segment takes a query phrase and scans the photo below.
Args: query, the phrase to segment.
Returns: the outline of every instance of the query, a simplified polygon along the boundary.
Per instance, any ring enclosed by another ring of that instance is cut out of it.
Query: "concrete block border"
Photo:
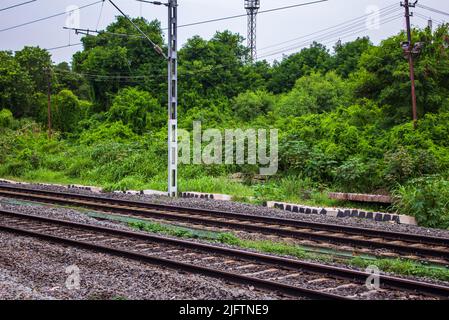
[[[164,192],[156,190],[127,190],[125,191],[113,191],[113,193],[125,194],[132,195],[140,195],[159,196],[168,196],[168,192]]]
[[[220,194],[202,193],[196,192],[182,192],[181,195],[182,198],[193,198],[210,199],[222,201],[230,201],[232,200],[232,196],[228,195]]]
[[[317,214],[340,218],[344,218],[348,217],[372,220],[379,222],[385,222],[401,224],[417,225],[416,219],[414,217],[389,213],[371,212],[355,209],[312,207],[295,204],[274,201],[270,201],[265,205],[270,208],[276,208],[282,210],[300,214]]]
[[[76,185],[68,185],[67,187],[68,189],[83,190],[90,191],[94,193],[103,193],[103,189],[99,187],[90,186]],[[62,187],[64,187],[63,185]]]
[[[391,204],[393,201],[392,197],[384,195],[376,195],[364,194],[342,193],[331,192],[329,193],[328,194],[329,198],[337,200],[346,201],[364,202],[373,203],[378,203]]]
[[[10,180],[4,179],[0,179],[0,183],[7,184],[16,184],[29,185],[30,183],[25,182],[21,182]]]

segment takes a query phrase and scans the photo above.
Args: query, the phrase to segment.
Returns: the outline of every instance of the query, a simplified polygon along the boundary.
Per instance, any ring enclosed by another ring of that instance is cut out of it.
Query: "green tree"
[[[107,115],[108,121],[113,122],[120,121],[124,124],[129,126],[136,134],[142,134],[147,126],[147,122],[152,121],[154,125],[161,125],[162,118],[165,114],[161,106],[156,99],[151,97],[150,93],[133,88],[124,88],[115,97],[112,105]]]
[[[124,17],[118,17],[117,21],[108,26],[106,31],[95,36],[90,35],[83,38],[84,50],[75,54],[73,60],[73,70],[79,73],[87,74],[88,79],[95,102],[96,111],[107,111],[112,103],[113,97],[119,90],[125,87],[134,86],[151,93],[151,95],[162,101],[166,101],[166,61],[158,54],[154,50],[147,40],[137,33],[133,26]],[[160,22],[156,21],[149,22],[142,18],[137,18],[132,21],[158,45],[163,48],[163,37]],[[128,34],[133,36],[124,37],[119,34]]]
[[[4,109],[7,108],[11,110],[16,118],[24,116],[29,116],[32,112],[32,102],[33,84],[29,75],[14,58],[11,52],[4,51],[0,51],[0,108]]]
[[[245,80],[252,79],[259,83],[263,83],[262,76],[247,67],[245,62],[247,57],[248,50],[243,44],[243,39],[240,35],[232,33],[228,31],[217,32],[210,41],[205,40],[197,36],[189,39],[179,53],[179,58],[180,64],[179,68],[180,86],[179,91],[180,99],[182,108],[188,109],[202,106],[191,102],[190,96],[193,95],[209,99],[232,98],[245,91],[251,87],[251,83]],[[264,64],[257,64],[258,68],[264,70]]]
[[[34,84],[35,88],[34,92],[47,92],[48,76],[47,71],[52,65],[51,57],[49,53],[44,49],[37,47],[32,47],[26,46],[22,50],[15,52],[15,57],[16,61],[20,64],[23,69],[27,71],[31,78]]]
[[[348,106],[351,101],[351,91],[346,81],[342,80],[335,72],[330,72],[323,76],[319,73],[313,73],[307,76],[302,77],[296,81],[294,88],[280,100],[279,107],[280,114],[286,116],[300,116],[309,113],[320,113],[334,110],[338,107],[343,106]]]
[[[358,65],[361,55],[373,46],[368,37],[364,37],[342,44],[337,44],[334,48],[335,54],[333,58],[333,68],[337,73],[339,75],[345,78],[350,74],[358,69]]]
[[[400,45],[406,38],[406,34],[402,33],[384,40],[379,46],[370,47],[361,57],[359,63],[360,69],[351,76],[354,83],[356,96],[369,98],[384,106],[388,126],[411,121],[411,94],[408,62]],[[421,30],[417,29],[413,30],[413,43],[421,42],[424,46],[420,54],[415,57],[415,67],[416,87],[419,117],[429,112],[434,113],[442,108],[449,94],[449,49],[445,44],[445,39],[448,35],[448,25],[439,27],[433,34],[429,29]]]
[[[90,89],[88,84],[86,80],[83,76],[72,71],[70,65],[66,62],[61,62],[61,63],[53,67],[53,71],[56,75],[56,80],[55,91],[58,92],[64,89],[67,89],[71,91],[81,99],[86,100],[90,100]]]
[[[241,120],[248,122],[253,120],[257,117],[267,115],[268,112],[273,110],[275,102],[275,97],[271,94],[264,91],[258,91],[254,92],[248,91],[237,96],[233,101],[232,109],[234,116],[238,117]]]
[[[332,59],[327,48],[323,45],[315,42],[308,48],[302,49],[299,53],[293,54],[285,58],[280,62],[275,61],[272,72],[272,77],[268,85],[269,90],[275,93],[281,93],[286,92],[292,89],[297,79],[310,74],[313,72],[319,72],[324,74],[331,69]]]
[[[80,101],[77,96],[73,94],[70,90],[63,90],[53,97],[52,102],[52,120],[53,128],[60,131],[65,133],[74,132],[77,128],[78,122],[85,118],[88,112],[88,108],[89,104],[85,102]]]

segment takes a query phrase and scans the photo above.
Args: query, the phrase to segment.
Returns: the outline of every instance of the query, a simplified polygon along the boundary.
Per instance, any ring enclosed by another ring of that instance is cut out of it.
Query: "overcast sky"
[[[397,11],[391,13],[380,20],[381,24],[380,29],[366,29],[365,24],[353,30],[359,34],[345,37],[345,32],[324,37],[322,41],[330,46],[341,36],[343,42],[354,39],[358,36],[368,35],[376,43],[387,36],[397,33],[404,25],[404,19],[399,17],[401,10],[398,0],[330,0],[322,3],[258,15],[257,37],[258,55],[270,61],[283,57],[280,51],[292,48],[300,48],[308,39],[319,38],[319,34],[311,37],[273,46],[341,23],[365,15],[373,6],[380,9],[396,3]],[[69,31],[63,29],[68,16],[60,16],[52,19],[11,30],[0,32],[0,50],[19,50],[26,45],[39,46],[43,48],[50,48],[79,43],[80,37]],[[23,23],[62,12],[72,5],[82,6],[96,1],[94,0],[38,0],[29,4],[0,12],[0,30]],[[179,0],[179,23],[183,24],[245,13],[242,0]],[[246,37],[247,19],[245,17],[179,29],[181,44],[196,34],[208,39],[218,30],[230,30],[241,34]],[[107,0],[100,15],[102,5],[99,4],[80,10],[80,27],[94,29],[102,29],[115,20],[117,12]],[[140,3],[134,0],[115,0],[116,4],[133,17],[142,16],[149,20],[159,19],[165,27],[167,20],[166,7]],[[423,26],[428,25],[424,16],[441,21],[449,21],[447,16],[430,12],[420,8],[416,8],[417,15],[411,20],[414,25]],[[261,0],[261,10],[307,2],[312,0]],[[51,51],[55,62],[71,61],[72,54],[82,48],[78,46]],[[420,0],[418,3],[449,12],[449,0]],[[28,0],[0,0],[0,10],[9,6],[27,1]]]

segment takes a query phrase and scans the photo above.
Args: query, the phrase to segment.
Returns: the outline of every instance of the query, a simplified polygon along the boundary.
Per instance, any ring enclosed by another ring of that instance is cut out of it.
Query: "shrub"
[[[399,147],[396,151],[388,152],[385,156],[385,161],[386,165],[385,170],[385,178],[389,185],[393,186],[396,184],[402,184],[411,179],[420,177],[427,174],[432,174],[438,172],[438,164],[433,154],[426,150],[409,150],[403,147]]]
[[[273,109],[275,101],[275,97],[273,95],[263,91],[259,91],[255,92],[248,91],[239,95],[234,99],[232,109],[235,115],[242,120],[247,121],[253,120],[257,117],[266,114]]]
[[[71,90],[63,90],[53,97],[52,110],[52,116],[53,124],[54,128],[62,132],[74,132],[77,127],[78,122],[82,120],[86,116],[89,104],[90,103],[85,102],[81,103],[77,96],[73,94]]]
[[[8,109],[2,109],[0,112],[0,129],[5,128],[9,128],[12,124],[14,120],[12,112]]]
[[[105,141],[121,143],[135,140],[137,137],[128,126],[124,126],[122,122],[116,122],[114,123],[107,123],[101,124],[89,130],[83,131],[80,136],[79,142],[82,144],[89,145],[97,144]]]
[[[91,159],[87,158],[76,158],[71,164],[65,172],[66,173],[68,177],[75,178],[81,178],[83,173],[88,170],[93,166],[93,163]]]
[[[354,191],[363,191],[367,189],[372,185],[372,181],[369,180],[373,178],[372,169],[372,165],[365,162],[362,158],[358,157],[353,157],[346,161],[334,171],[335,177],[335,184],[341,187],[345,191],[351,192]]]
[[[449,181],[441,176],[431,176],[427,177],[415,179],[405,185],[400,187],[395,193],[396,197],[395,207],[400,213],[415,216],[419,225],[427,227],[449,229]]]
[[[310,113],[321,113],[334,110],[341,106],[346,106],[350,104],[350,89],[347,83],[333,72],[322,75],[318,72],[298,79],[293,89],[279,102],[279,111],[281,115],[290,115],[299,116]]]
[[[148,121],[147,117],[152,118],[152,114],[156,114],[163,110],[156,100],[147,92],[132,88],[125,88],[118,93],[115,97],[112,106],[107,114],[109,122],[121,121],[126,125],[128,125],[135,133],[142,134],[146,127]]]

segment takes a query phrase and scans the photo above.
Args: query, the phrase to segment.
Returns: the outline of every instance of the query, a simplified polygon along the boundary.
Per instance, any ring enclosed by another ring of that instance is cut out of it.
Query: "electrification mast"
[[[177,0],[169,0],[168,5],[168,87],[168,167],[168,192],[170,197],[177,197],[177,165],[178,151],[177,128],[178,127],[177,116],[178,97],[177,84],[178,79],[177,74],[177,11]]]
[[[256,60],[257,56],[257,50],[256,43],[257,45],[256,37],[257,29],[256,31],[257,15],[258,11],[260,7],[260,0],[245,0],[244,4],[247,12],[248,18],[248,37],[247,35],[248,48],[250,51],[250,58],[252,62]]]
[[[158,5],[165,5],[168,9],[168,53],[166,56],[160,47],[151,40],[112,0],[108,0],[149,42],[153,46],[154,50],[168,61],[168,195],[171,197],[177,197],[177,177],[178,145],[177,132],[178,127],[177,118],[178,94],[177,85],[178,81],[177,72],[177,26],[177,9],[178,5],[177,0],[168,0],[167,4],[159,1],[136,0],[138,1]]]

